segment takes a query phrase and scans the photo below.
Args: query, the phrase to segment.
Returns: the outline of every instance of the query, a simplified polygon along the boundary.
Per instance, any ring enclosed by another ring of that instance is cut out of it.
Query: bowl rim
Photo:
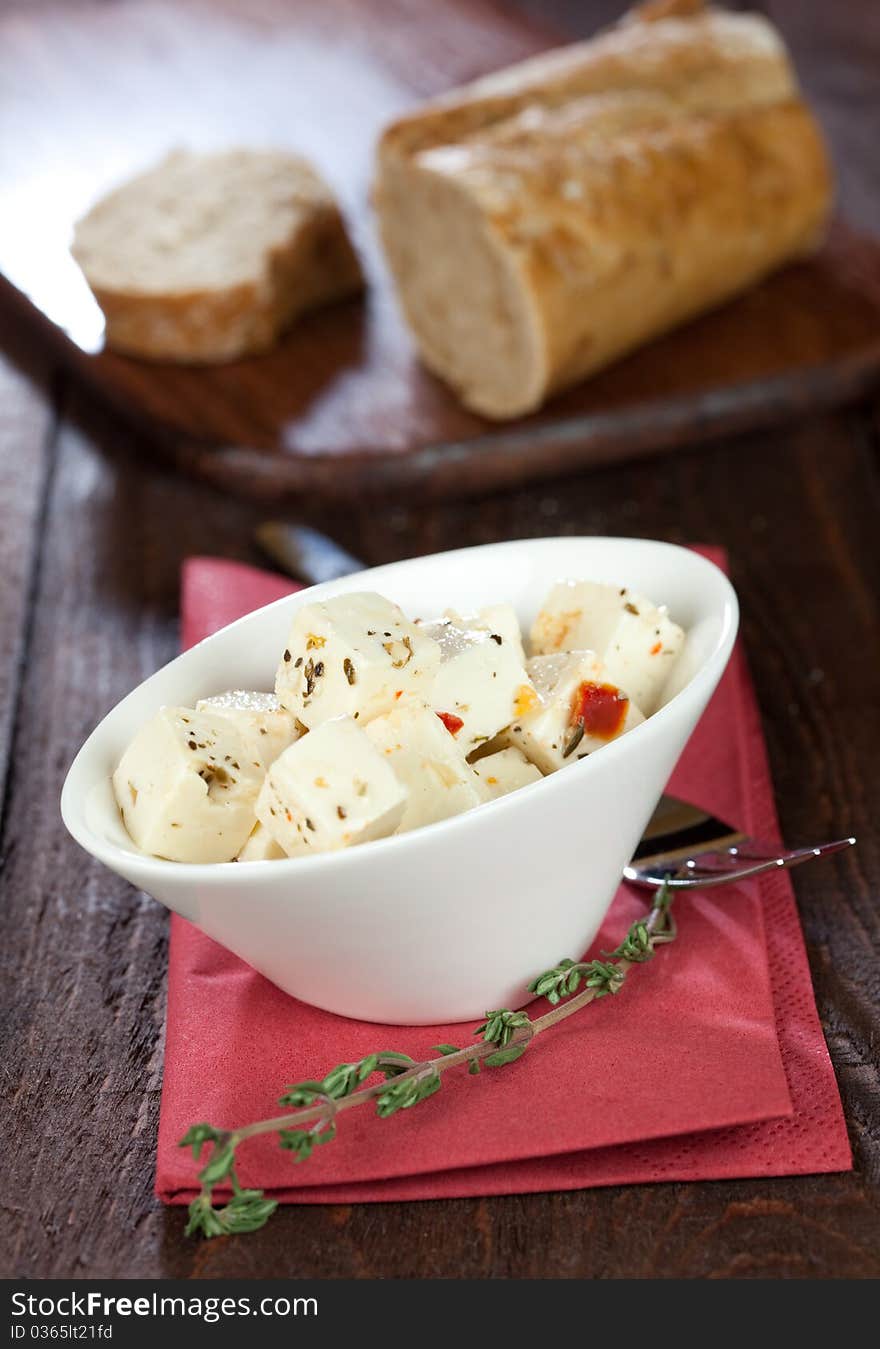
[[[736,592],[727,575],[712,561],[691,548],[659,540],[627,536],[565,535],[497,541],[385,563],[285,595],[225,625],[150,674],[107,711],[80,747],[67,772],[60,797],[61,817],[68,832],[84,850],[119,874],[135,869],[146,886],[150,876],[188,883],[239,884],[245,875],[252,884],[262,877],[279,879],[286,874],[316,876],[328,868],[339,870],[393,852],[420,847],[427,839],[436,840],[441,831],[458,833],[479,826],[489,809],[499,813],[516,807],[540,789],[548,799],[550,791],[566,790],[576,774],[596,773],[595,754],[567,767],[566,774],[554,773],[475,808],[399,835],[393,835],[348,848],[302,857],[275,859],[270,867],[260,860],[205,863],[178,862],[125,848],[97,835],[85,821],[85,801],[88,789],[78,781],[107,724],[129,700],[173,666],[189,661],[197,650],[227,637],[231,630],[251,623],[269,610],[293,604],[293,608],[334,593],[342,582],[348,590],[352,581],[396,569],[500,550],[556,545],[603,544],[646,546],[675,554],[718,587],[721,628],[715,646],[686,685],[664,705],[622,737],[603,747],[601,762],[608,763],[611,755],[629,754],[649,736],[661,735],[674,710],[684,699],[698,698],[707,685],[715,685],[728,663],[738,631],[739,607]]]

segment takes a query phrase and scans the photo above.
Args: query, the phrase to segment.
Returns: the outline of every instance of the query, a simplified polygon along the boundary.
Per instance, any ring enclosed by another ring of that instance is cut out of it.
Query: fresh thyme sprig
[[[630,968],[652,958],[657,946],[675,940],[676,928],[671,912],[672,893],[665,886],[656,894],[648,917],[633,924],[619,946],[599,959],[580,963],[567,958],[532,981],[528,990],[551,1004],[552,1010],[533,1020],[526,1011],[494,1010],[474,1032],[479,1042],[463,1048],[448,1044],[433,1046],[438,1057],[419,1061],[399,1051],[376,1052],[350,1063],[335,1065],[321,1081],[304,1081],[286,1088],[278,1104],[291,1108],[288,1113],[229,1130],[202,1123],[190,1127],[179,1146],[191,1147],[198,1162],[204,1147],[211,1145],[210,1156],[198,1175],[201,1191],[190,1205],[186,1235],[199,1232],[208,1237],[248,1232],[262,1227],[278,1205],[261,1190],[241,1188],[235,1170],[237,1150],[242,1143],[260,1134],[277,1134],[280,1147],[292,1153],[296,1163],[309,1159],[315,1148],[335,1139],[339,1114],[372,1101],[381,1119],[419,1104],[441,1088],[443,1072],[464,1065],[474,1075],[483,1067],[501,1067],[520,1058],[535,1037],[596,999],[620,992]],[[225,1183],[232,1189],[231,1197],[223,1207],[214,1206],[214,1189]]]

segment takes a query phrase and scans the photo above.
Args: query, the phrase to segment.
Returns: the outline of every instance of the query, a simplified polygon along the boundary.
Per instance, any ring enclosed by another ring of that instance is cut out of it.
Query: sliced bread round
[[[207,154],[179,150],[101,199],[76,226],[72,250],[105,316],[107,345],[146,358],[202,363],[228,360],[269,348],[293,319],[304,311],[358,291],[363,277],[333,194],[307,160],[289,153],[240,149]]]

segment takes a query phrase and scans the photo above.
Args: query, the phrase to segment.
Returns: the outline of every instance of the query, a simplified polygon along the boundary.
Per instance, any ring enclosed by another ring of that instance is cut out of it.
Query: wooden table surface
[[[784,833],[799,841],[856,832],[860,845],[840,860],[793,874],[818,1002],[840,1085],[855,1156],[853,1174],[809,1178],[648,1186],[480,1200],[285,1209],[261,1234],[207,1243],[183,1239],[184,1214],[159,1207],[152,1194],[165,998],[167,913],[79,851],[62,829],[57,803],[64,772],[82,739],[117,699],[177,651],[178,568],[188,553],[210,553],[257,561],[249,541],[256,512],[165,472],[125,426],[60,376],[44,350],[9,318],[0,315],[0,802],[2,809],[3,1170],[0,1274],[25,1276],[240,1276],[859,1277],[880,1275],[880,1082],[877,1069],[880,848],[876,829],[880,651],[877,451],[880,402],[813,418],[778,434],[749,436],[463,505],[312,517],[373,563],[467,543],[550,533],[610,533],[717,542],[728,548],[743,610],[743,634],[761,700]],[[762,6],[784,29],[834,147],[844,210],[855,224],[880,232],[880,8],[851,0],[771,0]],[[518,0],[573,36],[611,18],[618,6],[602,0]]]

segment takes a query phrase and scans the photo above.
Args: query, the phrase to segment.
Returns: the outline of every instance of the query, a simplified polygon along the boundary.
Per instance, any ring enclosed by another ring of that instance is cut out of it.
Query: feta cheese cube
[[[512,725],[507,733],[511,743],[546,775],[597,750],[644,720],[642,713],[623,691],[608,681],[606,668],[592,651],[575,651],[556,655],[535,657],[527,662],[527,668],[538,695],[537,705]]]
[[[491,738],[536,702],[537,697],[524,667],[510,643],[487,631],[461,629],[449,620],[441,620],[424,628],[438,643],[442,656],[442,662],[433,682],[429,700],[466,755]]]
[[[432,708],[412,700],[402,700],[393,711],[371,721],[365,732],[409,792],[408,800],[398,829],[400,833],[450,817],[482,803],[486,798],[478,778],[466,760],[457,742]]]
[[[342,717],[327,721],[289,746],[270,767],[257,799],[256,816],[289,857],[344,848],[393,833],[400,823],[407,803],[407,794],[383,755],[351,717]]]
[[[526,657],[519,620],[513,606],[508,603],[499,603],[481,608],[478,615],[484,626],[492,633],[496,633],[502,636],[503,640],[510,643],[521,663],[525,664]]]
[[[669,618],[666,608],[654,605],[652,601],[627,589],[585,581],[562,581],[553,587],[534,623],[531,634],[532,650],[539,655],[564,650],[594,650],[605,665],[608,679],[626,690],[646,716],[655,709],[684,641],[684,631]]]
[[[474,765],[474,771],[483,785],[490,799],[500,797],[542,778],[542,773],[534,764],[530,763],[519,749],[511,746],[484,757]]]
[[[684,644],[685,634],[681,627],[670,620],[663,609],[644,610],[635,605],[639,610],[638,614],[625,613],[618,624],[614,634],[605,650],[603,658],[609,680],[625,690],[647,716],[657,709],[670,675]]]
[[[284,859],[287,855],[265,827],[257,820],[249,837],[237,857],[237,861],[259,861]]]
[[[375,593],[341,595],[308,605],[297,611],[276,676],[276,693],[283,706],[311,730],[329,720],[346,714],[364,723],[391,709],[400,695],[427,696],[440,662],[440,651],[435,641],[422,629],[407,619],[399,607]]]
[[[289,712],[282,708],[275,694],[245,690],[231,690],[196,702],[196,711],[214,711],[227,716],[235,722],[248,744],[251,761],[265,771],[279,754],[303,732]]]
[[[463,616],[453,609],[449,608],[444,611],[444,617],[460,628],[482,630],[499,635],[506,642],[510,643],[521,664],[525,664],[526,659],[518,617],[512,605],[508,603],[500,603],[480,608],[477,613]]]
[[[124,753],[112,779],[115,796],[130,837],[142,851],[179,862],[220,862],[235,859],[255,824],[254,807],[264,770],[251,756],[249,744],[236,722],[222,712],[165,707],[141,729]]]

